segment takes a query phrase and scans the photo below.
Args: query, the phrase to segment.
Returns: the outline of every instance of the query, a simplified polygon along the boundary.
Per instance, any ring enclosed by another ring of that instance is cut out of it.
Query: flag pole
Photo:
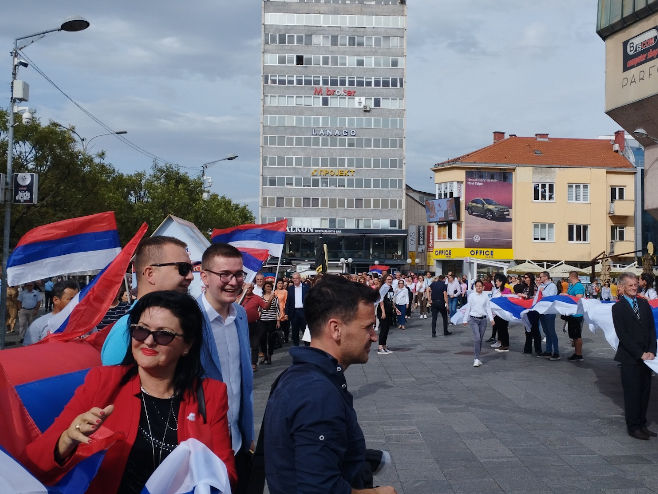
[[[276,289],[276,285],[278,278],[278,273],[280,268],[282,256],[279,256],[277,266],[275,273],[275,276],[274,285]]]

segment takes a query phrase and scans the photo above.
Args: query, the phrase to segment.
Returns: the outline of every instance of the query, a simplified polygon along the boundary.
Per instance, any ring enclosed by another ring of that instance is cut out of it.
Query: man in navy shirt
[[[446,279],[443,275],[439,275],[437,280],[431,283],[429,287],[431,296],[432,327],[432,337],[436,337],[436,325],[438,313],[441,313],[443,324],[443,332],[444,336],[452,335],[452,332],[448,330],[448,320],[447,309],[449,302],[449,298],[447,293],[448,287],[444,280]]]
[[[367,362],[371,345],[376,340],[373,304],[377,301],[378,293],[365,285],[327,274],[309,291],[304,306],[305,317],[311,333],[310,347],[294,347],[289,350],[294,362],[278,380],[269,398],[263,423],[266,480],[271,494],[311,493],[353,494],[396,494],[393,487],[364,488],[361,475],[366,463],[365,441],[353,405],[353,398],[347,389],[344,372],[348,365]]]

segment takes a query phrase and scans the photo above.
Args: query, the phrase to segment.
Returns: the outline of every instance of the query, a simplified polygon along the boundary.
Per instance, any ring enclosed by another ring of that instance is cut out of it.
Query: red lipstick
[[[141,350],[142,354],[146,356],[154,356],[158,354],[159,352],[149,348],[143,347]]]

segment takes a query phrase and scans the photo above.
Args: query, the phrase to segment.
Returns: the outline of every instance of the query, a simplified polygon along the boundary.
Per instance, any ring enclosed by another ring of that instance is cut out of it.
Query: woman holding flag
[[[180,442],[193,437],[204,444],[224,463],[231,483],[236,483],[236,473],[227,420],[228,401],[225,383],[209,379],[202,379],[201,354],[203,317],[195,300],[188,295],[172,291],[158,291],[142,296],[131,312],[129,322],[131,342],[121,365],[92,367],[83,383],[55,421],[43,434],[27,446],[23,463],[45,484],[54,484],[85,458],[107,449],[99,469],[86,492],[92,493],[139,493],[151,475]]]

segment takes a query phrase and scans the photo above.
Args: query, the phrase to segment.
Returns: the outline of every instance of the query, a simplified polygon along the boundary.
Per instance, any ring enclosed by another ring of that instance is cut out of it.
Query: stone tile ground
[[[555,362],[521,354],[524,338],[521,324],[510,326],[511,348],[510,353],[496,353],[485,344],[482,367],[473,369],[471,332],[466,326],[451,327],[456,332],[453,336],[431,338],[430,320],[410,319],[406,331],[392,330],[388,343],[394,354],[379,356],[374,345],[367,365],[349,367],[347,379],[369,447],[390,450],[393,460],[393,466],[375,479],[379,485],[392,484],[400,494],[569,492],[586,493],[641,493],[658,492],[658,440],[638,441],[626,435],[623,416],[623,400],[618,367],[612,358],[614,353],[600,334],[584,333],[584,362],[574,363],[565,360],[571,353],[570,342],[557,322],[563,360]],[[279,350],[272,366],[262,366],[256,374],[255,404],[258,430],[271,382],[290,362],[287,352]],[[658,430],[658,396],[655,388],[649,417]]]

